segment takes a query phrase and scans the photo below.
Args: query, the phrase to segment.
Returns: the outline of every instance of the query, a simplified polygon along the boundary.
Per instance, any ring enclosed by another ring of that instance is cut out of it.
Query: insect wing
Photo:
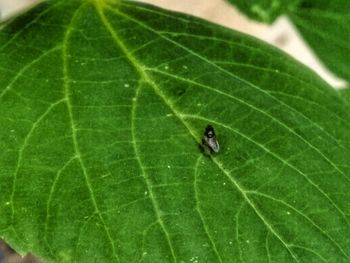
[[[212,151],[217,153],[220,149],[219,144],[215,136],[210,138],[206,137],[205,140],[206,144]]]

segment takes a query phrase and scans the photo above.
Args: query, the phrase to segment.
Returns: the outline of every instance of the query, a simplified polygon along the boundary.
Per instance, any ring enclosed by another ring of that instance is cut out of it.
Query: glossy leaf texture
[[[350,23],[350,2],[347,0],[337,0],[333,1],[319,0],[303,0],[287,1],[253,0],[249,1],[231,0],[227,0],[237,7],[243,12],[254,19],[265,22],[273,22],[279,15],[288,15],[291,19],[306,41],[321,60],[329,69],[339,77],[344,78],[349,84],[350,78],[350,69],[349,65],[350,57]]]
[[[347,103],[313,73],[283,53],[252,38],[189,16],[169,12],[145,5],[127,2],[77,1],[48,2],[10,23],[0,34],[0,150],[0,236],[22,253],[29,251],[51,262],[350,262],[349,188],[350,184],[349,145],[350,111]],[[205,127],[213,125],[221,151],[210,156],[199,148]]]

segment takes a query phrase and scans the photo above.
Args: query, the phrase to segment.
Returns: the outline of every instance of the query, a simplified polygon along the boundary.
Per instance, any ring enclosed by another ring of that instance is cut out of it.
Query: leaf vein
[[[11,227],[14,223],[14,219],[15,211],[14,200],[15,194],[18,175],[18,174],[23,157],[23,153],[25,149],[28,145],[29,140],[40,123],[53,109],[61,103],[65,101],[65,99],[61,99],[54,103],[49,106],[46,110],[46,111],[41,114],[33,124],[31,128],[24,139],[22,146],[19,149],[18,155],[17,162],[13,176],[13,180],[12,189],[10,197],[11,211]]]
[[[306,215],[293,206],[289,204],[282,200],[277,199],[270,195],[254,191],[247,191],[248,196],[250,194],[259,196],[273,201],[277,203],[279,203],[290,209],[302,217],[307,221],[320,232],[335,245],[340,252],[349,260],[350,260],[350,258],[340,244],[335,240],[325,231],[310,218]]]
[[[72,31],[73,25],[76,20],[80,14],[81,10],[85,7],[86,3],[80,6],[74,13],[72,17],[71,21],[64,36],[63,43],[63,48],[62,52],[63,60],[63,73],[64,85],[63,90],[66,101],[66,104],[68,112],[71,129],[73,145],[75,154],[83,173],[85,181],[91,197],[92,204],[98,217],[102,224],[107,237],[110,243],[113,255],[117,260],[119,262],[120,262],[119,258],[116,252],[116,249],[109,229],[105,222],[101,212],[98,206],[95,195],[86,166],[85,166],[80,150],[77,136],[77,132],[76,121],[74,120],[73,105],[70,94],[69,75],[68,60],[69,54],[68,50],[69,46],[69,38]]]
[[[203,227],[204,231],[207,236],[207,237],[211,244],[212,249],[214,252],[220,263],[221,262],[222,263],[223,261],[218,251],[215,243],[209,232],[209,230],[206,224],[199,205],[200,200],[197,188],[198,188],[197,184],[198,170],[201,159],[202,156],[200,155],[197,159],[195,166],[194,176],[194,180],[193,184],[194,188],[195,202],[196,203],[195,208],[198,214]]]
[[[282,163],[298,173],[299,174],[319,192],[320,192],[322,196],[326,198],[332,205],[342,216],[347,223],[349,224],[349,222],[346,216],[346,215],[329,196],[326,192],[325,192],[304,173],[296,167],[291,164],[269,149],[263,145],[249,137],[243,134],[237,130],[232,128],[229,126],[211,119],[206,118],[201,116],[186,114],[182,114],[182,117],[187,118],[200,119],[223,127],[235,133],[245,139],[254,144],[263,150],[267,153],[274,157],[278,160],[282,162]]]
[[[136,127],[135,126],[136,113],[137,101],[141,88],[141,80],[136,90],[135,98],[132,102],[131,119],[131,132],[134,150],[137,161],[141,170],[142,177],[143,177],[151,200],[155,215],[160,226],[165,235],[173,260],[177,263],[175,252],[171,240],[170,235],[166,228],[161,215],[161,211],[157,201],[156,200],[152,189],[151,184],[141,160],[137,144],[137,140],[135,132]],[[137,61],[124,45],[120,38],[109,23],[102,10],[100,6],[96,5],[96,8],[102,22],[106,29],[110,34],[116,45],[121,49],[132,65],[134,65],[140,74],[141,79],[145,77],[140,70]]]
[[[24,65],[21,69],[17,71],[16,75],[14,76],[10,82],[3,90],[0,94],[0,99],[9,91],[10,91],[13,86],[14,83],[21,77],[24,72],[36,63],[40,61],[41,59],[50,54],[53,52],[54,52],[61,48],[61,45],[58,45],[54,47],[48,50],[47,50],[41,54],[36,58],[28,63],[29,64]]]
[[[181,44],[165,36],[163,36],[158,32],[144,23],[144,22],[138,20],[132,17],[117,10],[112,9],[115,13],[127,18],[139,25],[143,28],[152,32],[156,35],[161,36],[170,43],[171,43],[196,57],[212,66],[218,70],[244,83],[260,92],[268,97],[269,97],[287,108],[292,111],[302,116],[307,119],[309,119],[297,110],[286,104],[270,94],[266,91],[260,88],[247,80],[243,79],[229,71],[228,71],[192,50]],[[333,166],[336,171],[349,180],[350,180],[336,164],[332,161],[319,149],[294,131],[288,126],[271,115],[256,107],[252,105],[250,107],[254,108],[274,120],[301,140],[306,144],[313,149],[329,163]],[[210,89],[219,93],[226,94],[220,91],[213,88]],[[232,96],[230,96],[236,100],[241,100]],[[248,105],[248,104],[242,100],[240,101]],[[137,59],[133,57],[133,61]]]
[[[325,160],[339,173],[348,181],[350,182],[350,178],[348,178],[338,166],[332,161],[319,149],[311,143],[294,131],[294,130],[272,115],[257,107],[239,98],[225,92],[219,90],[197,82],[187,79],[182,78],[169,73],[153,69],[148,68],[147,70],[159,73],[170,77],[175,78],[180,80],[206,89],[217,93],[237,101],[258,112],[264,115],[269,118],[295,136],[299,139],[309,147],[314,150]],[[319,128],[321,132],[326,133],[321,127],[305,116],[297,111],[297,113],[301,115],[306,119],[312,124]],[[332,139],[336,140],[333,136]],[[286,105],[283,102],[282,105]],[[277,101],[278,100],[274,97]]]

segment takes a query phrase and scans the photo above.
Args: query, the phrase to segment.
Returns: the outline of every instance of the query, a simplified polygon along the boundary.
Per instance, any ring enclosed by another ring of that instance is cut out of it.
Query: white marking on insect
[[[220,148],[219,144],[216,137],[214,129],[211,125],[208,125],[205,129],[204,136],[202,140],[203,145],[207,146],[210,150],[211,152],[215,152],[215,153],[219,152]]]

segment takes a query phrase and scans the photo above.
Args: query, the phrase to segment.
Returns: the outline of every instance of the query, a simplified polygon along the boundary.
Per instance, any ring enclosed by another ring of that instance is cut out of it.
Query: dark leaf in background
[[[315,1],[311,0],[297,0],[291,1],[277,0],[273,1],[269,0],[250,0],[246,1],[232,0],[227,0],[237,7],[243,12],[254,19],[265,22],[273,22],[279,15],[288,15],[297,28],[316,54],[329,69],[338,76],[350,82],[350,68],[349,64],[350,58],[350,2],[347,0],[337,0],[333,1],[319,0]]]

